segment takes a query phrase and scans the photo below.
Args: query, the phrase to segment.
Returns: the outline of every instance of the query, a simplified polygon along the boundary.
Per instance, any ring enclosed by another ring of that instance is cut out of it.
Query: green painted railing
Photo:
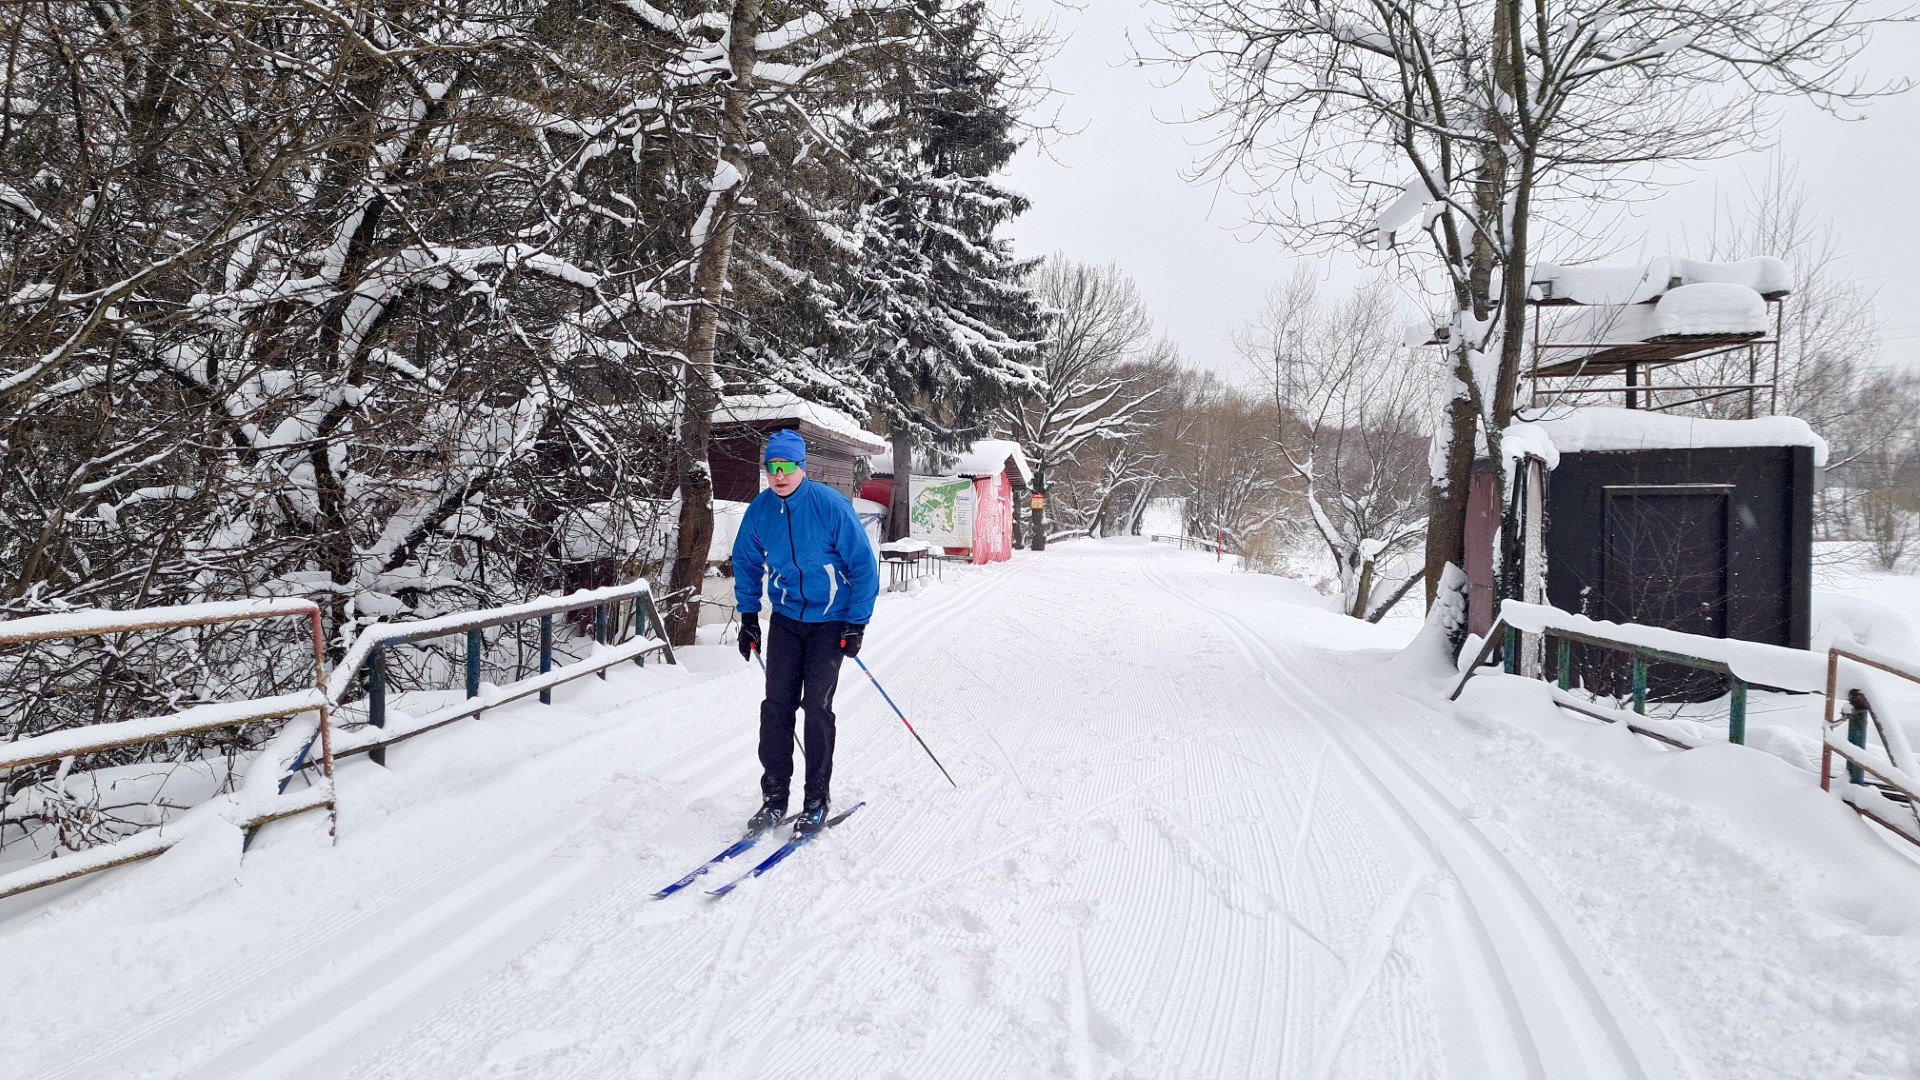
[[[1728,739],[1735,744],[1745,744],[1749,683],[1723,661],[1614,639],[1590,632],[1548,625],[1540,634],[1557,640],[1552,676],[1558,691],[1569,692],[1573,689],[1574,670],[1572,646],[1578,644],[1628,656],[1631,662],[1632,713],[1646,716],[1648,666],[1653,663],[1673,664],[1727,677],[1730,685]],[[1496,649],[1502,650],[1505,672],[1519,675],[1524,632],[1501,617],[1490,630],[1475,661],[1464,672],[1448,698],[1455,701],[1477,672],[1491,663]],[[1635,730],[1670,743],[1678,743],[1671,732],[1630,724]],[[1589,713],[1610,722],[1617,717]]]

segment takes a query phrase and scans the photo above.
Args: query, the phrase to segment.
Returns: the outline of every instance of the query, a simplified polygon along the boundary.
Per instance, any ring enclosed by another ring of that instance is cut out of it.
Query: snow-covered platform
[[[210,840],[109,878],[0,903],[0,976],[9,992],[0,1056],[10,1075],[41,1077],[620,1077],[1659,1078],[1914,1075],[1920,1051],[1920,869],[1777,759],[1739,746],[1672,753],[1554,714],[1540,686],[1495,680],[1458,710],[1440,703],[1443,675],[1393,657],[1406,632],[1339,617],[1299,584],[1227,571],[1209,556],[1115,540],[1074,543],[882,601],[864,655],[960,783],[950,789],[858,672],[842,680],[836,800],[869,806],[768,877],[717,903],[695,890],[655,904],[648,895],[724,845],[754,804],[756,672],[723,646],[683,650],[684,667],[622,671],[556,691],[557,708],[519,704],[393,750],[388,771],[359,760],[342,767],[341,842],[331,849],[298,819],[271,828],[248,856]]]

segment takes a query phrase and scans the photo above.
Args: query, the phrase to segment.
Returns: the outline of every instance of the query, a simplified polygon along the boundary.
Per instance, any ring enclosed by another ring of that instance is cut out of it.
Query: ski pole
[[[924,741],[917,733],[904,713],[888,694],[864,662],[856,654],[853,658],[909,731],[936,766],[957,790],[957,784]]]

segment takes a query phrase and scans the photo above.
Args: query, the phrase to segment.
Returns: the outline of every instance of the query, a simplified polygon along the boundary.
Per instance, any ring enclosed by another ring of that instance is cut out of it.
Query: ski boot
[[[764,796],[763,806],[747,822],[747,834],[756,835],[777,825],[786,817],[787,801],[784,796]]]
[[[800,835],[818,832],[827,827],[829,801],[826,796],[808,796],[803,805],[803,809],[795,821],[795,834]]]

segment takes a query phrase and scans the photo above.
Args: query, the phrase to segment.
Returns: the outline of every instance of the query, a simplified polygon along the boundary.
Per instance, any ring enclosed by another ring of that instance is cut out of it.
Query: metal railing
[[[1217,560],[1222,557],[1225,549],[1223,533],[1211,539],[1181,535],[1161,534],[1148,534],[1149,543],[1171,543],[1183,550],[1196,550],[1215,553]]]
[[[1821,789],[1832,791],[1833,758],[1843,759],[1848,781],[1837,794],[1855,811],[1915,843],[1920,845],[1920,762],[1916,760],[1903,729],[1882,719],[1860,685],[1841,688],[1842,664],[1857,664],[1920,685],[1920,672],[1889,657],[1835,647],[1829,650],[1822,748]],[[1869,725],[1877,732],[1885,757],[1877,757],[1870,752],[1867,737]],[[1847,728],[1843,739],[1836,730],[1843,721]],[[1843,710],[1838,707],[1843,698],[1847,704]]]
[[[329,699],[326,692],[324,642],[320,609],[303,599],[273,599],[194,605],[183,607],[63,613],[0,622],[0,646],[61,639],[175,629],[293,617],[307,619],[312,640],[315,689],[238,702],[197,705],[174,714],[89,725],[19,739],[0,747],[0,771],[309,713],[317,717],[312,732],[287,724],[255,761],[239,791],[217,797],[219,815],[249,834],[270,822],[321,808],[329,811],[329,836],[337,827]],[[183,840],[186,831],[151,826],[128,837],[34,863],[0,877],[0,898],[159,855]],[[289,796],[286,783],[306,766],[314,744],[318,743],[320,778],[312,787]]]
[[[362,751],[381,761],[386,747],[505,703],[534,695],[549,704],[553,687],[630,662],[643,666],[648,655],[661,652],[670,665],[677,662],[648,585],[642,581],[504,607],[413,622],[380,624],[363,629],[338,666],[326,668],[322,615],[316,603],[301,599],[260,600],[124,611],[85,611],[0,622],[0,646],[53,639],[170,629],[287,617],[306,618],[312,640],[315,674],[314,689],[239,702],[199,705],[171,715],[87,725],[0,744],[0,771],[262,721],[316,714],[314,726],[284,726],[255,760],[238,792],[222,796],[220,815],[249,833],[268,823],[315,809],[329,810],[329,836],[337,826],[335,760]],[[386,652],[395,646],[464,634],[466,647],[466,701],[389,723]],[[188,830],[152,827],[118,841],[43,860],[0,877],[0,898],[161,854],[182,840]],[[539,673],[484,692],[480,678],[485,629],[532,620],[540,622]],[[554,617],[591,610],[593,652],[583,659],[555,666]],[[339,704],[354,691],[356,678],[364,679],[367,717],[358,731],[333,732]],[[292,778],[317,765],[320,775],[311,788],[290,794],[285,791]]]
[[[1525,651],[1524,633],[1557,640],[1552,674],[1557,705],[1608,722],[1624,721],[1636,732],[1686,749],[1701,743],[1683,728],[1646,716],[1649,664],[1670,664],[1726,677],[1728,681],[1728,742],[1745,744],[1749,690],[1756,683],[1735,656],[1764,656],[1767,687],[1797,693],[1817,693],[1821,690],[1814,653],[1778,646],[1716,638],[1644,626],[1607,623],[1546,606],[1506,599],[1479,652],[1455,686],[1448,700],[1457,700],[1469,680],[1501,650],[1508,674],[1522,674],[1520,660]],[[1630,660],[1631,713],[1573,698],[1574,666],[1571,647],[1577,644],[1626,656]]]
[[[593,674],[604,679],[606,670],[628,661],[644,667],[647,654],[661,651],[669,664],[677,663],[647,581],[641,580],[626,585],[606,587],[505,607],[411,622],[376,624],[363,630],[328,680],[328,691],[336,703],[348,696],[356,676],[362,676],[367,702],[366,726],[343,734],[337,756],[365,753],[384,765],[386,747],[476,715],[489,708],[537,694],[541,704],[550,704],[553,687]],[[393,647],[458,635],[465,636],[465,701],[389,725],[387,653]],[[483,632],[490,628],[538,619],[539,623],[539,674],[482,692]],[[589,610],[593,613],[593,656],[555,668],[554,617]],[[623,636],[621,629],[631,624],[632,636]],[[630,618],[620,611],[630,603]]]
[[[1520,675],[1525,633],[1557,639],[1552,698],[1560,708],[1603,721],[1623,723],[1635,732],[1685,750],[1705,745],[1698,735],[1681,726],[1646,715],[1648,664],[1675,664],[1725,676],[1729,682],[1729,742],[1745,743],[1748,689],[1756,685],[1792,693],[1825,694],[1820,780],[1822,790],[1832,790],[1835,757],[1844,761],[1847,780],[1837,794],[1853,810],[1915,844],[1920,844],[1920,764],[1903,729],[1878,715],[1861,684],[1843,685],[1845,665],[1858,665],[1920,685],[1920,670],[1896,659],[1861,649],[1830,648],[1822,666],[1819,654],[1792,648],[1712,638],[1641,626],[1621,627],[1546,607],[1507,600],[1476,657],[1454,686],[1448,700],[1457,700],[1469,681],[1501,651],[1505,673]],[[1574,643],[1631,656],[1632,712],[1572,697]],[[1608,627],[1669,645],[1690,644],[1701,656],[1607,634]],[[1882,753],[1876,755],[1867,742],[1870,727],[1877,733]],[[1749,678],[1764,667],[1764,682]]]

